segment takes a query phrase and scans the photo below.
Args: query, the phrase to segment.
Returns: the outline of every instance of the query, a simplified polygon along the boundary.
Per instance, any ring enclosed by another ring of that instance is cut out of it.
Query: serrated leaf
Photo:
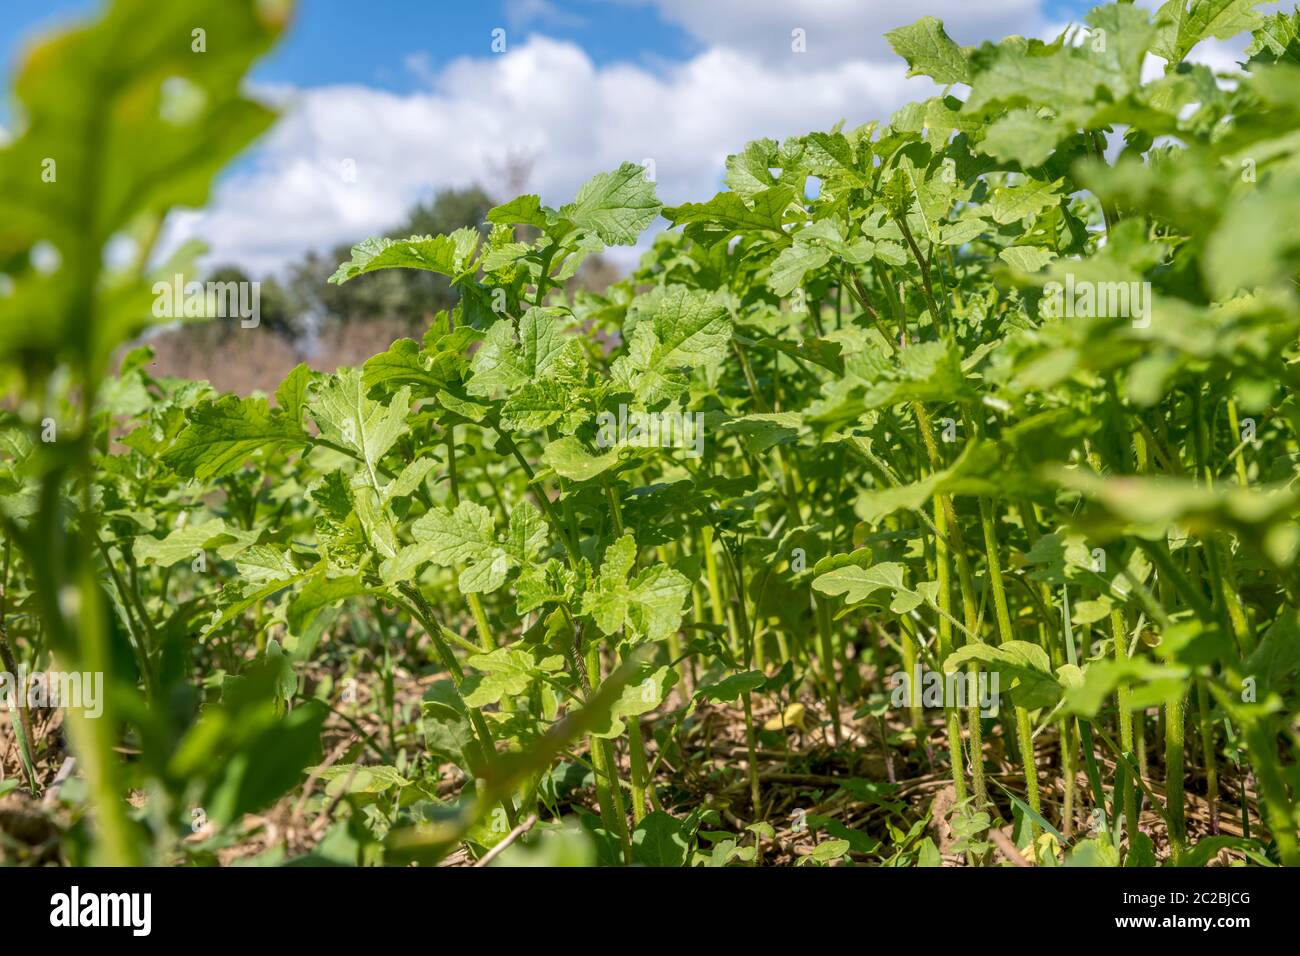
[[[395,268],[409,268],[432,272],[454,278],[464,270],[478,240],[478,232],[472,228],[449,235],[429,236],[413,236],[407,239],[370,238],[352,247],[350,259],[340,265],[329,279],[331,283],[342,284],[358,276],[382,269]]]
[[[633,331],[628,353],[616,360],[611,369],[612,378],[632,391],[642,402],[653,403],[679,393],[684,388],[676,374],[681,370],[700,367],[714,367],[724,359],[731,334],[731,325],[726,309],[708,293],[673,285],[665,291],[650,321],[639,323]]]
[[[162,568],[170,567],[183,561],[191,561],[215,539],[227,533],[224,522],[221,518],[214,518],[197,525],[187,525],[172,531],[164,538],[158,539],[143,535],[135,538],[132,549],[136,560],[143,564],[153,563]]]
[[[511,565],[511,556],[497,540],[495,534],[495,520],[488,508],[467,500],[460,502],[454,512],[439,508],[428,512],[413,523],[411,531],[416,543],[403,549],[396,560],[401,568],[412,570],[427,561],[448,567],[463,566],[458,579],[458,588],[464,593],[490,592],[503,585]],[[393,571],[386,569],[386,578],[391,581],[400,579]]]
[[[889,32],[885,35],[895,53],[904,58],[909,65],[908,76],[926,75],[943,85],[970,82],[970,70],[965,53],[945,32],[942,21],[930,16],[926,16],[912,24]]]
[[[1157,10],[1156,21],[1161,24],[1151,51],[1174,64],[1181,62],[1196,45],[1208,38],[1229,39],[1253,29],[1262,21],[1256,10],[1264,0],[1168,0]]]
[[[343,368],[321,386],[311,411],[323,438],[354,451],[364,466],[371,486],[377,489],[383,487],[379,477],[381,459],[408,430],[406,419],[410,406],[410,389],[405,386],[399,389],[388,406],[370,399],[361,373],[355,369]]]
[[[1030,179],[1022,184],[1000,188],[994,191],[991,203],[991,212],[995,221],[1003,225],[1041,214],[1046,209],[1060,202],[1060,191],[1065,181],[1061,179],[1051,182]]]
[[[490,326],[485,340],[471,362],[472,375],[465,388],[473,396],[494,396],[500,392],[516,390],[559,369],[566,356],[573,361],[575,348],[581,349],[577,340],[565,334],[560,318],[568,314],[565,309],[532,307],[520,318],[517,336],[514,324],[506,318]]]
[[[904,587],[904,567],[896,562],[885,562],[868,567],[849,565],[820,575],[813,580],[813,589],[832,596],[842,596],[847,604],[852,605],[863,603],[875,592],[882,590],[894,591]]]
[[[661,564],[644,570],[629,580],[636,556],[636,543],[631,533],[626,533],[607,549],[597,579],[583,597],[582,612],[591,616],[603,634],[612,635],[624,629],[631,638],[657,642],[677,630],[683,615],[683,607],[692,585],[680,572]]]
[[[634,245],[640,235],[658,215],[662,207],[655,196],[654,184],[647,179],[643,167],[626,161],[615,171],[596,175],[581,187],[573,203],[561,207],[559,214],[583,229],[594,232],[607,245]]]
[[[611,448],[599,454],[591,454],[576,437],[568,436],[549,443],[544,450],[542,458],[543,462],[564,478],[576,481],[587,481],[600,475],[607,471],[618,463],[619,455],[617,448]]]
[[[320,611],[341,601],[369,593],[369,589],[358,576],[328,577],[323,573],[315,573],[303,588],[297,592],[289,603],[286,615],[290,631],[296,635],[302,635],[315,617]]]
[[[537,669],[532,653],[513,647],[501,647],[489,653],[470,657],[467,662],[477,673],[468,677],[462,689],[467,707],[479,707],[498,704],[502,698],[522,694],[536,677]]]
[[[246,460],[258,452],[306,442],[307,437],[300,425],[279,409],[271,409],[264,398],[243,398],[228,394],[214,402],[200,402],[187,412],[187,424],[163,458],[167,465],[179,473],[204,481],[224,476],[238,470]]]
[[[1030,273],[1039,271],[1046,265],[1057,258],[1056,253],[1049,249],[1030,246],[1014,246],[1003,249],[999,254],[999,258],[1021,271]]]
[[[1000,645],[969,643],[952,651],[942,664],[947,673],[958,672],[966,663],[977,662],[999,673],[1002,686],[1011,691],[1017,705],[1031,710],[1054,705],[1061,695],[1062,687],[1053,673],[1046,652],[1038,644],[1022,641],[1008,641]]]
[[[663,209],[664,216],[676,225],[706,224],[714,226],[725,234],[756,230],[784,235],[782,227],[785,214],[796,196],[792,187],[780,183],[747,196],[734,193],[722,192],[706,203],[690,203]]]

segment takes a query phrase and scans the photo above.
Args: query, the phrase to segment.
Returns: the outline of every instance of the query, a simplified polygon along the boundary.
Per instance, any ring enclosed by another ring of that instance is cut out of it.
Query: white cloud
[[[581,26],[585,24],[584,18],[568,11],[562,10],[549,0],[505,0],[504,10],[507,22],[513,28],[518,28],[531,23],[538,23],[555,26]]]
[[[403,94],[357,85],[262,91],[284,107],[284,117],[255,155],[222,182],[209,210],[179,214],[169,222],[166,246],[196,235],[213,246],[209,261],[234,261],[257,272],[277,270],[309,249],[322,250],[386,230],[399,223],[410,206],[441,188],[477,183],[500,192],[499,169],[512,155],[534,159],[528,188],[556,207],[570,199],[584,180],[625,160],[655,160],[660,198],[668,204],[709,198],[720,186],[725,157],[759,136],[776,138],[828,127],[843,118],[851,125],[887,117],[904,102],[934,94],[927,78],[904,79],[904,66],[881,39],[882,33],[926,14],[938,16],[961,43],[1006,35],[1053,36],[1057,31],[1035,0],[916,0],[907,4],[877,0],[609,0],[625,4],[654,4],[665,19],[680,26],[701,44],[700,52],[683,62],[596,64],[580,47],[536,34],[504,54],[462,58],[440,67],[416,53],[404,65],[422,83],[419,91]],[[552,23],[565,12],[550,0],[510,0],[511,22]],[[1211,41],[1198,47],[1192,58],[1230,69],[1237,45]],[[790,29],[807,30],[807,54],[790,53]],[[343,175],[348,160],[355,169],[355,182]]]
[[[946,31],[962,44],[1013,34],[1037,35],[1043,21],[1038,0],[918,0],[906,3],[875,0],[784,0],[776,3],[747,0],[650,0],[666,20],[678,24],[703,44],[745,51],[779,67],[803,68],[796,55],[791,52],[791,30],[798,28],[806,32],[808,59],[825,63],[865,58],[878,59],[892,56],[882,34],[928,15],[944,20]]]
[[[905,79],[902,64],[861,61],[810,67],[796,74],[773,70],[751,55],[717,47],[656,73],[627,63],[598,66],[577,46],[536,35],[503,55],[455,60],[433,76],[429,90],[402,95],[361,85],[300,89],[288,97],[284,116],[249,165],[221,183],[210,210],[180,214],[169,223],[167,246],[195,235],[213,246],[209,262],[233,261],[256,271],[275,270],[310,248],[323,249],[392,228],[413,203],[439,188],[480,183],[495,188],[494,172],[510,154],[534,157],[529,188],[553,206],[568,202],[584,180],[625,160],[655,159],[660,199],[667,203],[706,199],[718,190],[726,156],[761,135],[777,138],[827,127],[844,118],[852,125],[886,117],[905,101],[932,94],[934,87],[926,78]],[[351,160],[355,181],[344,174]]]

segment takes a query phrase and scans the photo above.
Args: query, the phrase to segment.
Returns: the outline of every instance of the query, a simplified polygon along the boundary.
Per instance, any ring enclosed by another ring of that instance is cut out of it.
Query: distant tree
[[[286,288],[272,276],[260,280],[258,286],[258,305],[259,327],[272,331],[292,341],[302,333],[302,327],[296,303]],[[244,283],[253,281],[247,272],[234,264],[224,264],[209,270],[205,281],[223,283],[229,282]]]
[[[476,185],[462,189],[450,189],[439,192],[431,202],[421,202],[411,209],[405,223],[391,231],[389,235],[395,238],[404,238],[411,235],[433,235],[450,232],[466,226],[476,226],[486,234],[485,222],[487,214],[496,204],[484,190]]]
[[[311,252],[290,266],[288,282],[290,299],[296,309],[315,314],[321,324],[337,321],[363,321],[374,318],[401,318],[415,325],[427,316],[456,303],[449,282],[443,277],[415,270],[385,270],[361,277],[342,286],[329,284],[327,280],[339,263],[350,257],[350,246],[340,244],[327,255]],[[486,235],[486,214],[496,204],[481,187],[472,186],[467,188],[442,190],[431,201],[419,203],[411,209],[405,221],[388,232],[390,238],[444,234],[466,226],[478,228]]]

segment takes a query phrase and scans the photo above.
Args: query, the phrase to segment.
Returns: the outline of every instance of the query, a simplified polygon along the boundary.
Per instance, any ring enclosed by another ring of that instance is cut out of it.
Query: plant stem
[[[941,612],[938,621],[938,653],[941,666],[953,649],[951,576],[946,514],[939,495],[935,495],[932,500],[936,530],[935,543],[936,579],[939,585],[939,604]],[[963,762],[963,741],[961,729],[960,711],[945,699],[945,720],[948,738],[950,758],[955,794],[959,803],[965,801],[967,794]]]
[[[999,546],[991,503],[987,497],[981,497],[979,503],[986,550],[989,578],[993,593],[996,618],[1000,634],[1000,642],[1004,644],[1014,639],[999,556]],[[1033,741],[1028,709],[1018,703],[1014,703],[1017,738],[1024,766],[1029,806],[1037,813],[1041,813],[1041,806]],[[1030,819],[1031,833],[1036,839],[1038,831],[1035,823]]]
[[[622,847],[625,863],[632,865],[631,837],[627,824],[626,812],[617,780],[617,761],[611,741],[606,738],[589,735],[589,742],[593,765],[595,769],[598,798],[601,802],[601,814],[607,829],[617,837]],[[598,641],[593,640],[588,643],[585,651],[587,675],[589,683],[589,698],[593,697],[602,680],[602,668]]]
[[[1126,684],[1121,684],[1117,690],[1117,708],[1121,750],[1128,755],[1134,752],[1134,730],[1131,703],[1131,688]],[[1121,799],[1130,845],[1138,831],[1137,782],[1129,779],[1125,774]],[[1115,659],[1121,664],[1128,659],[1128,636],[1122,608],[1112,608],[1110,616]]]
[[[1183,692],[1179,690],[1166,701],[1165,760],[1166,765],[1165,780],[1166,802],[1171,850],[1176,863],[1185,850],[1184,785],[1184,734],[1185,704]]]

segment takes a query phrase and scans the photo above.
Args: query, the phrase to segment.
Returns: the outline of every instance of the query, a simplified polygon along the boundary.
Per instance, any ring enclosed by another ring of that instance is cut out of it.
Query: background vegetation
[[[104,672],[109,690],[103,715],[20,707],[10,713],[0,765],[0,855],[18,863],[579,863],[671,865],[1296,865],[1298,461],[1300,421],[1294,402],[1300,197],[1300,14],[1259,15],[1247,0],[1173,0],[1156,14],[1123,2],[1099,7],[1063,37],[959,47],[932,18],[889,34],[894,50],[946,89],[882,122],[751,143],[727,159],[726,189],[707,201],[664,208],[638,165],[598,173],[558,209],[529,194],[490,208],[479,194],[450,195],[413,214],[412,235],[364,240],[324,279],[320,261],[305,262],[283,295],[339,318],[388,313],[423,327],[356,364],[320,372],[300,363],[268,393],[236,394],[158,371],[148,344],[118,355],[153,322],[151,282],[193,269],[193,249],[160,264],[150,252],[169,208],[203,204],[213,175],[274,119],[239,83],[288,22],[285,5],[199,0],[184,8],[117,0],[99,22],[52,39],[30,56],[15,88],[27,125],[0,153],[0,361],[11,406],[0,422],[4,667]],[[701,414],[705,452],[598,434],[603,414]],[[998,674],[996,714],[969,700],[896,700],[898,673]],[[632,245],[660,214],[669,221],[632,275],[597,292],[573,287],[582,264],[610,245]],[[1184,60],[1197,43],[1251,32],[1248,63],[1228,81]],[[1060,292],[1122,284],[1151,309],[1076,299],[1064,310]],[[188,44],[195,10],[225,24],[222,49],[196,57]],[[255,341],[293,331],[300,307],[276,307]],[[137,253],[119,266],[103,250],[126,239]]]

